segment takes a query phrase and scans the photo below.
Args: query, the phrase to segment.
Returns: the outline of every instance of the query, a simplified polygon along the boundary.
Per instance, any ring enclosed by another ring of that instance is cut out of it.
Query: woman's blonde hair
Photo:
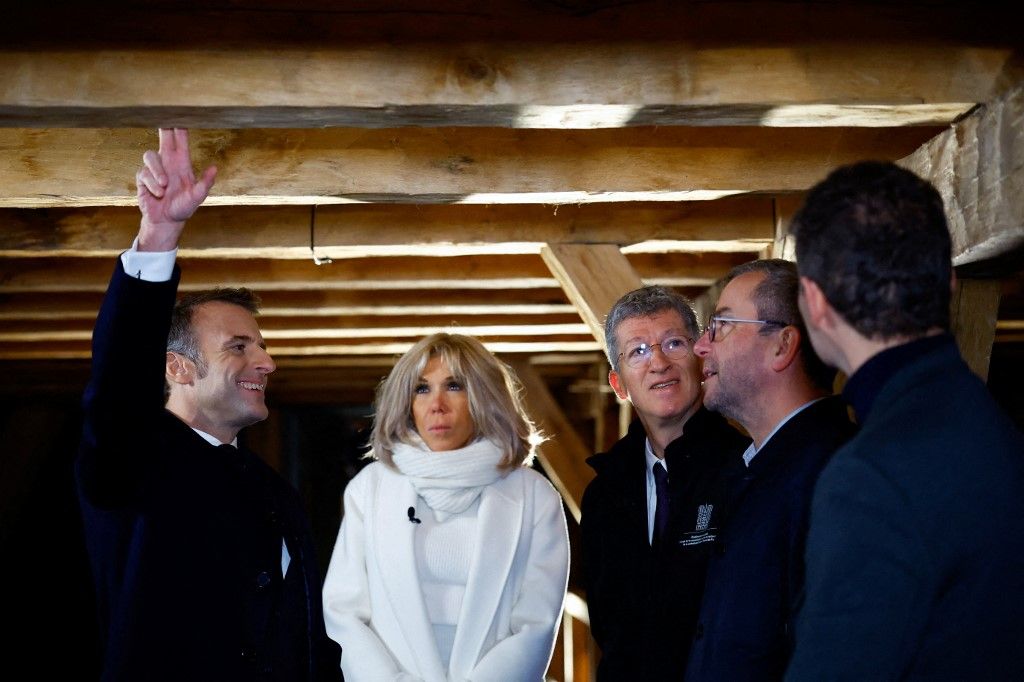
[[[526,413],[521,400],[522,389],[513,371],[489,351],[475,338],[458,334],[438,333],[423,338],[401,357],[378,388],[375,401],[375,418],[370,440],[371,450],[368,456],[376,458],[393,468],[392,451],[396,443],[411,443],[415,428],[412,413],[414,391],[430,358],[439,357],[446,363],[453,378],[462,383],[467,393],[469,409],[474,425],[473,440],[484,438],[493,442],[505,452],[499,467],[507,469],[529,464],[534,458],[536,447],[545,440]]]

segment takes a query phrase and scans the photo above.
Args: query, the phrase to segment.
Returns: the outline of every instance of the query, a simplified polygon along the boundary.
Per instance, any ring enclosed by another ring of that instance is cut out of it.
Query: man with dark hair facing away
[[[811,346],[798,309],[798,278],[795,264],[782,260],[757,260],[730,270],[706,330],[695,346],[695,353],[703,359],[704,405],[741,425],[752,437],[727,505],[728,514],[710,561],[698,628],[685,675],[688,682],[731,680],[781,680],[792,651],[792,609],[803,585],[805,544],[811,496],[818,476],[831,454],[855,432],[844,401],[831,395],[835,371],[822,363]]]
[[[250,451],[236,447],[238,430],[268,417],[264,396],[268,376],[275,368],[255,319],[256,298],[244,288],[201,293],[174,304],[180,272],[173,260],[184,223],[207,197],[217,171],[212,166],[196,179],[191,168],[187,130],[160,130],[159,152],[147,151],[137,181],[142,220],[135,244],[120,257],[94,328],[92,377],[84,398],[85,424],[76,472],[96,590],[102,641],[102,680],[268,680],[283,681],[340,679],[339,649],[325,636],[321,604],[321,583],[308,524],[297,493],[277,474]]]
[[[665,287],[644,287],[626,294],[615,304],[605,320],[606,349],[610,364],[609,383],[619,398],[630,401],[638,417],[627,434],[608,451],[587,459],[598,474],[585,491],[581,506],[585,583],[592,631],[602,653],[597,673],[599,681],[677,680],[682,677],[696,622],[709,554],[718,532],[724,494],[724,473],[749,441],[723,419],[702,408],[699,361],[693,353],[693,342],[700,334],[695,314],[686,299]]]
[[[860,424],[860,432],[834,455],[819,479],[813,501],[807,546],[805,599],[797,617],[795,650],[786,678],[792,680],[880,680],[903,679],[982,680],[1020,679],[1024,662],[1024,439],[962,359],[949,331],[952,278],[950,239],[941,198],[932,185],[891,163],[865,162],[838,169],[812,189],[792,224],[801,283],[800,308],[819,356],[849,376],[843,391]]]

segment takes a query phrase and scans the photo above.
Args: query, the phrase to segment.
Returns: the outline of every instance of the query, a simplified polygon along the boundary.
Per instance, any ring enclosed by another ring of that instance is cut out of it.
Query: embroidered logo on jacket
[[[703,504],[698,507],[696,520],[695,529],[684,533],[682,539],[678,541],[681,546],[692,546],[714,541],[716,538],[716,528],[710,527],[710,523],[713,510],[713,504]]]

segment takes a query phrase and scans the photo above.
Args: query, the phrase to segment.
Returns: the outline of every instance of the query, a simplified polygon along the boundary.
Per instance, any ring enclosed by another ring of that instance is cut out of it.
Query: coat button
[[[270,575],[265,571],[261,571],[257,576],[256,580],[256,584],[258,589],[263,589],[270,585],[272,580]]]
[[[696,641],[702,638],[704,634],[704,627],[702,623],[698,623],[696,628],[694,637]]]

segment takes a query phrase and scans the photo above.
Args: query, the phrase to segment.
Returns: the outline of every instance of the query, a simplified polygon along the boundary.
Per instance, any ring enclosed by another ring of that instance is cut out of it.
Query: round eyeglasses
[[[767,320],[753,319],[735,318],[719,316],[711,316],[706,327],[706,331],[710,342],[714,342],[720,326],[724,323],[744,323],[766,325],[781,327],[790,326],[786,322],[775,320]]]
[[[669,337],[657,344],[637,343],[628,345],[624,351],[619,353],[619,357],[625,359],[626,365],[632,368],[639,367],[650,362],[655,348],[659,348],[665,357],[671,359],[680,359],[692,354],[694,340],[687,337]]]

